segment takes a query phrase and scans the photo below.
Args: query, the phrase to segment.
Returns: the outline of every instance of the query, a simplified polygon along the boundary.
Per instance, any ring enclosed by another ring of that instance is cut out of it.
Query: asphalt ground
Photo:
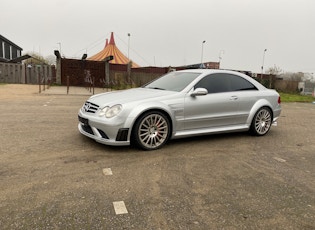
[[[112,147],[99,144],[79,133],[77,129],[77,112],[92,92],[83,88],[70,88],[70,93],[66,94],[66,87],[54,87],[39,93],[38,86],[30,85],[0,85],[0,229],[310,229],[315,229],[315,105],[311,103],[283,103],[281,116],[277,127],[273,127],[265,137],[253,137],[246,133],[238,133],[197,137],[171,141],[160,150],[147,152],[129,147]]]

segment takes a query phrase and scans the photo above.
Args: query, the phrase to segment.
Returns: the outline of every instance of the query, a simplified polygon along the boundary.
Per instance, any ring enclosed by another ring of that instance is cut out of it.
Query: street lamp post
[[[220,68],[221,65],[222,55],[226,52],[224,50],[220,50],[219,57],[219,70],[221,67]]]
[[[127,80],[129,84],[131,81],[131,77],[130,79],[131,74],[131,70],[132,64],[130,60],[129,54],[130,44],[130,33],[126,34],[128,35],[128,63],[127,68],[128,66],[127,75]]]
[[[128,33],[128,61],[130,61],[129,56],[130,42],[130,33]]]
[[[205,39],[202,43],[201,57],[201,68],[203,68],[203,51],[204,43],[206,42]]]
[[[264,66],[265,52],[266,54],[267,49],[264,49],[263,56],[262,64],[261,69],[261,78],[262,80]]]
[[[61,42],[56,43],[59,45],[59,49],[60,55],[62,55],[61,50]]]

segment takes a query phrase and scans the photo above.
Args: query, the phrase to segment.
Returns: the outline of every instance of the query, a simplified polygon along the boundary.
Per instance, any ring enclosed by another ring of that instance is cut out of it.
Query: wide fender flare
[[[267,107],[270,108],[272,113],[273,113],[272,109],[272,105],[271,104],[268,100],[265,99],[261,99],[259,100],[255,103],[251,109],[248,117],[246,123],[250,128],[250,126],[255,115],[259,109],[263,107]],[[273,114],[272,115],[273,117]]]
[[[174,113],[170,108],[169,106],[161,102],[157,102],[151,103],[153,102],[147,102],[149,103],[145,103],[138,105],[134,108],[132,110],[128,116],[124,124],[124,127],[128,127],[132,128],[134,125],[137,119],[144,113],[151,110],[159,110],[164,112],[168,114],[168,115],[171,119],[170,121],[172,125],[173,128],[174,126]],[[131,131],[130,129],[129,136],[130,138]]]

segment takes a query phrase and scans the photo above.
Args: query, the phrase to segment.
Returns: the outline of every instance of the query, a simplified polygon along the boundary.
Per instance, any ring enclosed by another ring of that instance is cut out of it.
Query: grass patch
[[[313,96],[309,95],[304,95],[289,93],[280,93],[282,103],[283,102],[311,102],[315,101],[315,98]]]

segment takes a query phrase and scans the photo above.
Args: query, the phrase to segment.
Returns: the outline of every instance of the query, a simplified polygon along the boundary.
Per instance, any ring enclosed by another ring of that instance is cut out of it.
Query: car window
[[[206,88],[208,91],[208,93],[216,93],[227,92],[245,90],[257,90],[257,88],[251,83],[245,79],[236,75],[223,73],[217,73],[215,74],[211,74],[207,76],[206,76],[198,82],[195,86],[195,88]]]
[[[200,75],[200,73],[184,72],[171,72],[159,78],[144,86],[145,88],[149,88],[161,90],[178,91],[178,92],[182,90],[195,79]]]
[[[236,75],[229,74],[229,78],[231,86],[231,91],[251,90],[257,90],[257,88],[250,82],[243,78]]]
[[[230,91],[230,89],[229,82],[227,82],[226,75],[218,74],[213,74],[206,76],[198,82],[195,86],[195,88],[206,88],[208,91],[208,93],[212,93],[225,92]]]

